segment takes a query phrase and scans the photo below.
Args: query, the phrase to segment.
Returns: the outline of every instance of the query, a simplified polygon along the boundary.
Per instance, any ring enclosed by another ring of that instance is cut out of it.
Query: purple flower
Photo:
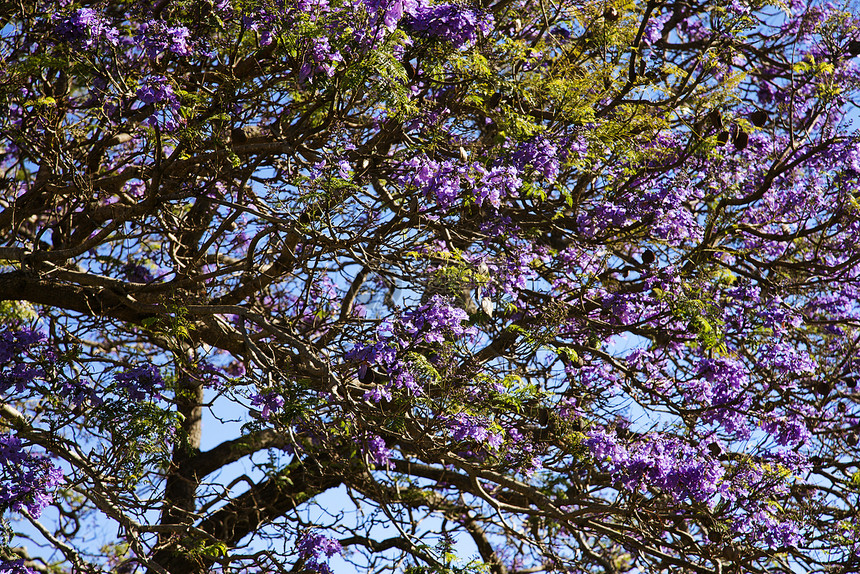
[[[200,361],[189,369],[183,369],[182,378],[186,380],[190,379],[195,382],[201,383],[208,388],[216,387],[220,386],[221,382],[219,375],[221,374],[222,370],[207,361]]]
[[[29,366],[25,364],[16,364],[9,370],[0,371],[0,393],[4,393],[9,389],[14,386],[17,393],[21,393],[37,378],[44,377],[44,372],[41,368]]]
[[[469,319],[468,313],[464,310],[451,304],[446,298],[435,294],[428,303],[411,312],[407,312],[404,316],[404,323],[407,327],[407,331],[412,335],[423,334],[423,339],[428,342],[443,342],[448,334],[458,337],[475,333],[475,329],[461,326],[463,322]]]
[[[284,404],[284,399],[277,393],[273,391],[256,394],[252,396],[252,406],[257,406],[264,405],[260,416],[265,420],[266,420],[270,417],[272,412],[278,411]]]
[[[699,363],[699,375],[693,380],[688,382],[685,394],[691,399],[712,407],[704,413],[703,420],[709,423],[718,423],[728,432],[743,437],[748,437],[750,430],[745,414],[750,405],[750,399],[746,391],[750,384],[746,368],[740,361],[726,357],[719,357],[714,359],[702,359]]]
[[[31,348],[40,343],[46,337],[40,332],[28,329],[8,329],[0,333],[0,364],[12,362],[9,368],[0,371],[0,393],[5,393],[14,386],[16,393],[22,393],[36,378],[44,377],[44,370],[30,363],[20,362],[31,354]]]
[[[148,283],[153,282],[154,278],[150,270],[146,267],[142,265],[136,265],[132,263],[128,263],[122,268],[122,272],[128,281],[138,283]]]
[[[83,379],[69,379],[62,382],[57,392],[61,396],[67,399],[70,405],[74,407],[78,407],[83,405],[96,406],[100,405],[104,402],[102,398],[98,396],[90,381]]]
[[[501,200],[506,197],[516,197],[522,184],[518,170],[511,166],[498,166],[483,175],[479,183],[475,188],[475,203],[480,206],[484,201],[488,201],[492,206],[498,208],[501,204]]]
[[[559,146],[555,142],[543,135],[538,135],[530,140],[519,144],[511,159],[512,163],[522,172],[531,171],[541,176],[550,183],[555,181],[559,173],[560,161],[563,157],[559,150]]]
[[[415,185],[427,198],[435,198],[440,207],[447,209],[454,203],[461,193],[461,178],[465,175],[463,169],[459,168],[451,161],[447,160],[440,162],[419,155],[401,165],[401,174],[398,178],[399,183]]]
[[[0,574],[36,574],[38,572],[25,565],[24,559],[18,559],[16,560],[0,560]]]
[[[147,364],[132,368],[115,375],[115,380],[118,384],[118,388],[126,392],[132,400],[139,401],[143,400],[149,396],[156,398],[160,398],[159,389],[164,388],[164,382],[157,367],[151,364]]]
[[[411,29],[418,34],[427,36],[451,43],[455,49],[467,48],[475,44],[480,33],[487,34],[491,31],[493,23],[492,15],[479,12],[473,9],[457,4],[438,4],[433,6],[423,6],[418,8],[408,22]]]
[[[363,347],[356,346],[345,354],[346,360],[361,362],[367,364],[377,364],[385,366],[392,365],[396,360],[396,350],[385,340],[381,340],[371,345]]]
[[[776,441],[780,446],[792,446],[804,443],[812,436],[803,418],[796,415],[789,415],[775,418],[762,424],[762,429],[774,436]]]
[[[330,558],[336,554],[342,554],[342,549],[341,544],[336,540],[328,537],[315,531],[309,531],[300,539],[296,547],[300,559],[304,560],[306,569],[310,570],[319,574],[334,574],[327,562]]]
[[[173,89],[168,80],[163,76],[154,76],[147,79],[138,90],[137,97],[143,102],[147,104],[154,104],[162,102],[166,102],[169,104],[179,103],[176,97]]]
[[[19,437],[9,434],[0,434],[0,513],[5,509],[19,510],[23,508],[38,519],[43,509],[51,503],[53,489],[64,480],[62,470],[53,466],[45,455],[33,453],[24,449]]]
[[[0,574],[36,574],[36,571],[24,564],[24,558],[20,558],[17,560],[4,560],[0,561]]]
[[[759,352],[759,366],[784,373],[789,373],[799,375],[806,375],[814,373],[817,366],[813,358],[805,351],[796,347],[785,341],[780,341],[763,345]]]
[[[402,17],[406,14],[410,16],[414,15],[419,5],[418,0],[364,0],[364,3],[369,13],[375,15],[377,19],[381,15],[383,23],[389,31],[393,31]]]
[[[84,49],[89,49],[97,47],[101,41],[114,46],[118,44],[119,34],[117,29],[108,25],[106,19],[91,8],[81,8],[65,18],[59,19],[55,29],[55,35],[67,41],[76,43]]]
[[[669,20],[671,16],[670,12],[661,15],[653,14],[649,20],[643,35],[643,42],[647,45],[652,45],[661,39],[664,26]]]
[[[41,332],[29,329],[21,329],[19,330],[9,329],[0,332],[0,363],[5,363],[14,358],[21,356],[33,346],[39,343],[45,339],[45,335]]]
[[[799,524],[786,518],[779,516],[773,509],[763,508],[745,516],[733,525],[736,531],[746,534],[755,540],[764,542],[770,548],[785,548],[795,546],[801,539]]]
[[[445,423],[451,434],[451,438],[456,441],[473,441],[479,445],[487,445],[490,450],[496,450],[503,444],[503,436],[499,433],[492,430],[494,426],[498,428],[492,421],[485,417],[466,414],[467,413],[459,413],[452,417],[442,417],[440,420]]]
[[[750,13],[750,6],[742,1],[736,0],[732,0],[728,7],[728,11],[736,15],[745,15]]]
[[[179,115],[181,104],[167,78],[160,76],[152,76],[142,82],[142,86],[138,89],[137,96],[143,103],[156,105],[161,104],[162,108],[147,119],[146,123],[151,126],[162,125],[167,131],[174,131],[185,120]]]
[[[719,462],[671,436],[649,435],[627,446],[621,445],[615,437],[600,429],[594,429],[582,443],[590,450],[597,466],[613,475],[615,482],[633,490],[646,485],[660,488],[672,494],[678,499],[687,498],[701,502],[709,502],[719,491],[725,471]]]
[[[391,466],[390,460],[391,452],[387,447],[385,441],[380,437],[376,435],[371,435],[363,442],[363,451],[369,458],[371,462],[377,465],[389,467]]]
[[[366,401],[372,402],[377,404],[384,400],[390,401],[392,397],[390,390],[386,387],[378,385],[364,393],[363,398]]]
[[[149,58],[157,61],[164,53],[169,52],[178,56],[189,56],[194,52],[189,44],[190,32],[185,26],[170,27],[160,21],[141,24],[136,37],[137,43],[142,43]]]

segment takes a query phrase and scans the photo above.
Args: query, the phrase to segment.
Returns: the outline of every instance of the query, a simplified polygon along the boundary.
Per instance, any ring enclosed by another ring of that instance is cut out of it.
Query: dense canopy
[[[849,3],[739,0],[159,0],[1,0],[0,5],[0,459],[0,572],[159,574],[330,572],[573,574],[856,572],[860,567],[860,393],[860,141],[856,129],[860,74],[860,8]]]

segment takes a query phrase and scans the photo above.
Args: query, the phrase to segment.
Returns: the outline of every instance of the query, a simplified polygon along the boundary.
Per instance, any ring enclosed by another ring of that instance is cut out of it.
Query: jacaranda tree
[[[212,0],[3,0],[0,4],[0,301],[0,495],[2,572],[165,574],[314,572],[671,573],[857,572],[860,567],[860,390],[860,141],[855,130],[860,83],[860,10],[850,4],[775,0]]]

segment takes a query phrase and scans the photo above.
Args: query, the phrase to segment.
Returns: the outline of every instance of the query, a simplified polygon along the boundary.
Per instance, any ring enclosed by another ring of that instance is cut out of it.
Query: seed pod
[[[766,111],[762,110],[756,110],[755,112],[751,113],[749,117],[750,121],[753,125],[757,127],[761,127],[765,125],[768,119],[768,115]]]
[[[823,397],[828,395],[830,391],[830,384],[825,381],[819,381],[815,386],[815,392]]]
[[[729,136],[729,132],[725,130],[722,130],[717,136],[717,142],[718,146],[722,146],[726,144],[728,142]]]
[[[606,21],[613,22],[617,21],[620,17],[618,10],[614,7],[609,7],[604,11],[603,16]]]
[[[494,312],[495,307],[494,303],[490,297],[485,296],[481,300],[481,307],[484,312],[490,317],[492,317]]]
[[[642,254],[641,258],[644,265],[648,265],[652,264],[655,260],[655,255],[653,251],[647,248]]]
[[[711,442],[708,446],[709,451],[713,457],[717,457],[718,456],[722,453],[722,449],[720,445],[715,442]]]
[[[857,445],[858,441],[858,435],[856,432],[852,432],[846,437],[846,442],[849,446],[853,446]]]
[[[718,543],[722,541],[723,537],[722,533],[715,529],[713,529],[708,531],[708,540],[714,543]]]
[[[538,421],[540,425],[544,427],[548,426],[549,422],[549,413],[548,409],[544,408],[540,408],[538,412]]]
[[[245,126],[238,128],[231,129],[231,142],[235,144],[256,143],[269,140],[269,130],[265,127],[255,125]]]
[[[714,128],[720,132],[723,128],[723,124],[721,115],[718,110],[713,110],[707,115],[708,119]]]
[[[742,129],[738,128],[737,133],[733,139],[733,143],[736,149],[740,151],[746,148],[748,144],[749,138],[749,134]]]
[[[373,369],[366,365],[362,365],[359,369],[359,382],[366,384],[374,384],[377,379],[377,373]]]

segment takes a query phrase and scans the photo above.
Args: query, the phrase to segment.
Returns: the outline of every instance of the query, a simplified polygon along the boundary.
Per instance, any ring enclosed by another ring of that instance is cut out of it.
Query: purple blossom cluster
[[[398,22],[405,16],[414,16],[420,4],[418,0],[362,0],[369,13],[375,15],[376,19],[380,19],[384,25],[389,31],[393,31],[397,26]]]
[[[333,48],[327,36],[321,36],[308,40],[309,45],[306,54],[306,61],[302,64],[299,74],[299,79],[303,82],[321,72],[328,77],[332,77],[335,73],[336,67],[339,62],[343,62],[344,59],[339,50]]]
[[[296,547],[300,559],[304,561],[304,565],[307,570],[320,574],[334,574],[327,561],[337,554],[341,554],[343,550],[340,543],[336,540],[328,537],[316,531],[309,531],[302,536]]]
[[[686,499],[711,504],[715,495],[725,490],[722,483],[725,473],[721,464],[711,456],[702,453],[671,436],[651,435],[626,445],[614,435],[596,427],[583,442],[589,450],[599,468],[611,474],[617,484],[629,489],[638,489],[648,486],[660,488],[679,500]]]
[[[44,340],[45,336],[42,332],[30,329],[20,329],[8,328],[0,333],[0,364],[6,363],[13,359],[17,359],[27,354],[30,349]]]
[[[406,312],[401,320],[401,324],[407,334],[418,340],[439,343],[452,339],[456,339],[477,333],[474,328],[462,326],[469,318],[468,312],[451,304],[448,299],[440,295],[434,295],[429,302],[412,311]]]
[[[507,256],[498,258],[487,263],[492,279],[488,286],[488,292],[492,294],[503,293],[509,295],[514,302],[519,301],[521,291],[527,288],[530,282],[538,277],[535,267],[550,261],[549,248],[530,242],[511,246]]]
[[[403,163],[399,179],[400,183],[415,185],[426,197],[435,199],[440,206],[445,209],[454,204],[461,194],[461,182],[463,177],[467,175],[467,169],[458,166],[451,160],[436,161],[424,156],[418,156]]]
[[[262,406],[262,410],[260,415],[262,419],[267,420],[271,417],[272,413],[279,411],[285,402],[282,396],[278,393],[274,391],[269,391],[267,392],[258,393],[251,396],[252,402],[252,406]]]
[[[406,389],[416,395],[422,392],[419,379],[413,371],[409,356],[416,346],[427,343],[440,344],[475,335],[476,329],[463,324],[469,317],[466,311],[453,305],[444,296],[434,295],[427,303],[414,310],[405,312],[398,320],[383,324],[378,330],[379,340],[372,344],[363,346],[357,345],[344,355],[347,361],[358,363],[358,378],[363,382],[375,379],[377,370],[385,374],[386,386],[375,386],[365,393],[365,399],[376,403],[391,398],[390,388]]]
[[[801,527],[798,521],[785,519],[775,508],[766,507],[745,515],[732,526],[737,533],[746,534],[751,540],[763,542],[768,548],[779,549],[795,547],[802,540]]]
[[[149,268],[143,265],[128,263],[123,267],[121,271],[128,281],[138,283],[150,283],[155,280]]]
[[[434,199],[444,209],[448,209],[464,196],[479,206],[489,203],[493,208],[499,208],[506,199],[518,197],[525,180],[533,180],[542,184],[551,184],[555,182],[562,166],[572,153],[580,160],[587,151],[587,144],[579,137],[555,139],[540,135],[516,145],[515,149],[502,161],[497,161],[489,168],[478,162],[465,163],[452,160],[437,160],[422,156],[416,156],[400,164],[399,183],[414,185],[427,197]]]
[[[748,537],[750,541],[763,542],[768,548],[785,548],[794,546],[801,541],[801,523],[796,517],[792,517],[771,503],[789,492],[789,477],[798,475],[808,468],[806,461],[802,455],[792,451],[765,452],[758,460],[749,459],[741,463],[734,469],[729,483],[731,487],[724,494],[724,498],[733,502],[739,507],[731,525],[733,530]]]
[[[53,497],[51,493],[63,480],[63,472],[58,468],[53,466],[45,455],[37,454],[25,449],[20,439],[12,434],[0,433],[0,511],[7,509],[18,510],[25,509],[36,518],[40,516],[43,509],[51,503]]]
[[[759,352],[759,366],[786,374],[807,375],[814,373],[817,367],[816,363],[808,353],[785,340],[780,340],[763,345]]]
[[[550,183],[555,182],[558,176],[561,163],[565,160],[565,155],[558,143],[545,135],[541,134],[527,141],[520,143],[511,155],[511,163],[521,172],[533,171]]]
[[[434,199],[442,209],[448,209],[459,200],[466,190],[470,190],[471,198],[479,207],[486,202],[498,208],[506,197],[517,197],[522,181],[518,171],[514,166],[501,165],[488,169],[479,163],[460,165],[451,160],[438,161],[421,156],[404,162],[401,167],[400,182],[416,186],[426,197]]]
[[[0,393],[5,393],[10,389],[14,387],[16,393],[21,393],[36,379],[44,376],[44,372],[41,368],[22,363],[18,363],[7,369],[0,371]]]
[[[709,407],[703,417],[705,422],[719,424],[725,432],[743,438],[748,438],[751,431],[747,415],[751,402],[748,392],[751,383],[745,365],[738,360],[726,357],[718,357],[713,359],[702,359],[699,363],[699,372],[696,378],[689,382],[687,388],[689,398]]]
[[[449,4],[443,3],[430,6],[419,6],[408,21],[409,28],[416,33],[448,42],[457,50],[473,46],[478,40],[481,34],[489,34],[493,24],[493,18],[491,14],[485,14],[469,7],[453,3]]]
[[[55,34],[59,39],[76,44],[85,50],[107,46],[116,46],[119,41],[119,31],[108,23],[107,19],[91,8],[80,8],[67,17],[56,16]]]
[[[385,467],[390,468],[391,464],[390,460],[392,453],[390,449],[388,449],[384,439],[375,434],[371,434],[361,441],[363,450],[373,464]]]
[[[37,358],[34,348],[40,344],[45,338],[44,334],[35,330],[27,329],[8,328],[0,333],[0,366],[4,367],[0,373],[0,393],[5,393],[14,388],[16,393],[23,393],[35,379],[45,376],[42,368],[31,361]]]
[[[148,57],[155,62],[169,53],[183,58],[194,54],[190,30],[184,26],[169,26],[161,21],[157,20],[140,24],[135,40],[138,44],[142,44]]]
[[[642,37],[643,43],[648,46],[650,46],[658,42],[662,37],[663,29],[666,23],[671,17],[671,13],[668,11],[662,13],[655,11],[656,13],[652,14],[648,21]]]
[[[499,427],[486,417],[473,415],[462,412],[452,416],[444,416],[439,419],[446,427],[453,441],[471,441],[479,447],[493,451],[497,451],[503,443],[504,437]]]
[[[183,369],[180,378],[183,381],[191,381],[202,384],[205,388],[211,388],[220,386],[221,382],[220,376],[224,370],[205,360],[200,360],[189,368]]]
[[[476,165],[475,170],[478,175],[478,179],[474,184],[474,200],[476,205],[482,206],[486,201],[495,208],[499,208],[505,198],[516,198],[522,185],[522,181],[516,168],[512,166],[496,166],[489,170]]]
[[[157,75],[149,77],[141,81],[141,86],[137,92],[138,99],[145,104],[156,106],[157,111],[148,118],[146,123],[153,127],[160,126],[169,131],[176,130],[184,122],[180,115],[181,103],[167,77]]]
[[[0,574],[37,574],[37,571],[27,566],[24,559],[8,560],[4,560],[0,559]]]
[[[149,364],[144,364],[126,370],[119,373],[115,374],[114,378],[119,389],[128,395],[131,400],[136,401],[141,401],[150,398],[161,398],[160,390],[164,388],[164,382],[158,369],[155,365]]]
[[[78,409],[83,406],[96,407],[104,404],[104,399],[98,395],[96,389],[91,381],[81,378],[63,379],[59,384],[58,394],[65,399],[74,409]]]
[[[791,447],[805,443],[812,437],[806,422],[802,416],[793,413],[789,413],[783,416],[779,416],[771,417],[762,423],[762,429],[771,434],[779,445]]]

